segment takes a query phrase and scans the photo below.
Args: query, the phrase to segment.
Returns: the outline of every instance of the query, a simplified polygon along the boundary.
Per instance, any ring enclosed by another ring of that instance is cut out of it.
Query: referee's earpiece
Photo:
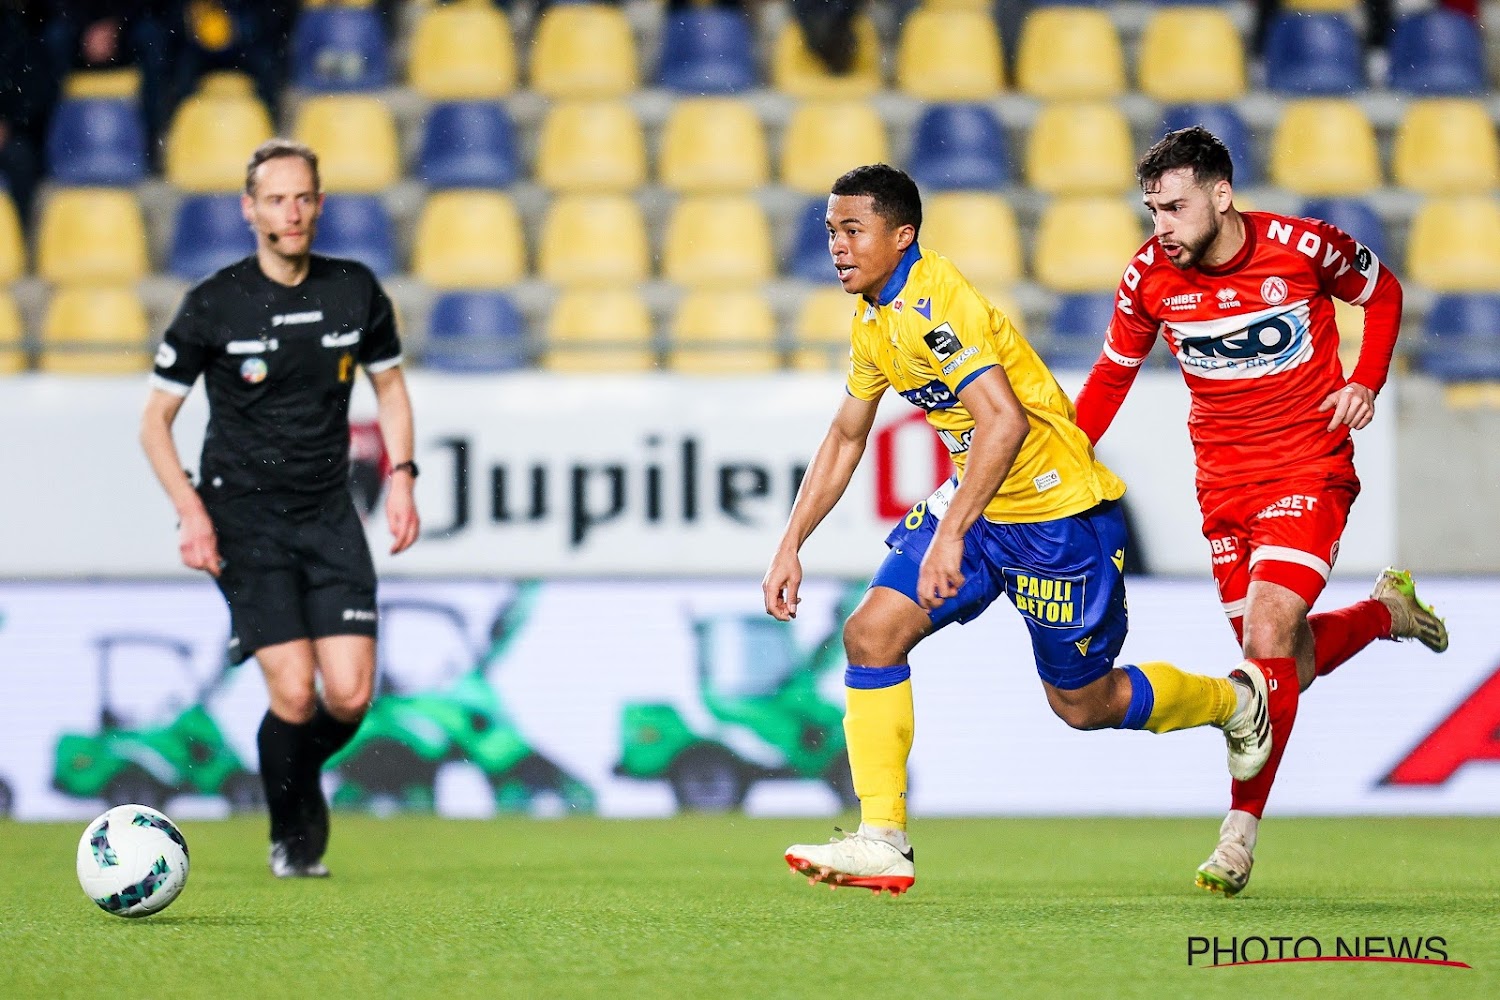
[[[266,233],[267,240],[273,244],[279,243],[279,235],[273,231]]]

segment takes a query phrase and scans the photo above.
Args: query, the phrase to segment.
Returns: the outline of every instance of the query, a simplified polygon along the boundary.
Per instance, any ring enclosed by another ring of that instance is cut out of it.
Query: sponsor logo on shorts
[[[1236,539],[1232,536],[1225,536],[1209,539],[1213,555],[1212,564],[1216,566],[1234,564],[1240,557],[1240,551]]]
[[[264,359],[253,357],[243,361],[240,367],[240,376],[248,384],[258,384],[266,379],[268,372],[268,366]]]
[[[1069,628],[1082,626],[1082,611],[1086,601],[1085,593],[1086,577],[1082,575],[1059,577],[1046,576],[1019,569],[1006,567],[1004,571],[1007,592],[1021,614],[1046,627]]]
[[[1258,518],[1289,517],[1303,517],[1303,511],[1312,512],[1317,498],[1313,496],[1303,495],[1292,495],[1280,499],[1264,508],[1255,515]]]
[[[320,310],[302,312],[274,315],[271,320],[272,326],[277,327],[285,325],[299,325],[323,321],[324,313]]]
[[[377,612],[369,609],[345,609],[342,613],[342,619],[345,621],[350,621],[373,622],[377,620]]]

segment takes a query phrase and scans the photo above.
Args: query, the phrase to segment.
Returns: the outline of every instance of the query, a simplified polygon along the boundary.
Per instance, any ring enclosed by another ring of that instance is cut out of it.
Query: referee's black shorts
[[[260,648],[303,638],[314,639],[337,635],[377,635],[376,576],[364,531],[347,490],[339,490],[319,498],[275,499],[259,496],[219,499],[204,495],[205,504],[216,531],[222,566],[217,582],[231,612],[230,657],[235,664],[246,660]]]

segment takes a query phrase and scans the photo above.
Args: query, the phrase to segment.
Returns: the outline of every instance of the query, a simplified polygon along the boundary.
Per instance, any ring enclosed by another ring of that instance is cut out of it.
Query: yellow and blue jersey
[[[998,523],[1021,523],[1053,520],[1077,514],[1124,494],[1125,484],[1097,459],[1085,434],[1074,423],[1074,407],[1038,355],[1001,311],[990,304],[948,259],[912,244],[877,297],[863,300],[853,318],[848,393],[862,400],[877,400],[888,386],[922,409],[952,457],[961,477],[975,422],[957,397],[960,390],[989,367],[1001,365],[1027,415],[1030,431],[1011,470],[983,515]]]

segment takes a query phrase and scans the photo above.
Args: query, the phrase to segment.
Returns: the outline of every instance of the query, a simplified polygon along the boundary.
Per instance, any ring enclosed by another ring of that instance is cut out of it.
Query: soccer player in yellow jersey
[[[833,885],[902,893],[914,883],[914,855],[906,834],[906,764],[915,727],[908,655],[923,638],[950,623],[971,621],[1004,593],[1028,622],[1038,672],[1053,711],[1075,729],[1128,728],[1164,732],[1211,724],[1225,731],[1232,775],[1253,777],[1273,749],[1265,678],[1254,664],[1242,663],[1227,678],[1190,674],[1161,662],[1115,667],[1128,628],[1122,567],[1127,534],[1117,501],[1126,486],[1094,456],[1066,394],[1004,314],[984,299],[949,260],[918,246],[922,203],[915,183],[901,170],[879,164],[854,169],[834,182],[826,216],[830,251],[843,288],[859,298],[852,320],[852,348],[846,395],[803,481],[783,537],[762,584],[767,612],[782,621],[795,617],[801,580],[800,547],[841,497],[863,453],[880,398],[889,386],[921,409],[952,455],[959,474],[910,511],[887,537],[889,551],[844,631],[847,704],[844,725],[862,822],[857,832],[828,844],[791,846],[784,855],[794,871]]]

